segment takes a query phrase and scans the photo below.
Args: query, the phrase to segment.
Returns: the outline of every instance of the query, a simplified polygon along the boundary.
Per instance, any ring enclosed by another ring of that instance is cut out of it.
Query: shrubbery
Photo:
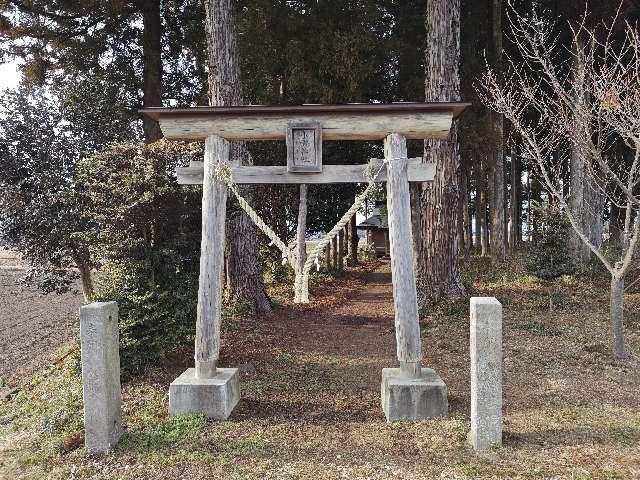
[[[201,225],[200,208],[201,195],[199,187],[178,186],[174,173],[175,167],[201,154],[200,146],[174,142],[160,141],[149,145],[135,143],[115,145],[82,161],[79,167],[80,179],[86,190],[89,217],[94,219],[86,239],[99,266],[95,299],[117,301],[119,306],[121,351],[124,369],[136,370],[160,355],[170,346],[190,340],[195,326]]]
[[[563,214],[554,207],[547,205],[539,208],[540,236],[534,240],[529,252],[526,263],[527,270],[538,278],[545,280],[553,280],[562,276],[575,273],[575,265],[567,242],[571,227]]]

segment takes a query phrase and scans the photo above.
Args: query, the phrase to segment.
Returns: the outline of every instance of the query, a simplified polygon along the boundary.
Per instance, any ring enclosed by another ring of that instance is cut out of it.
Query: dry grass
[[[189,362],[192,352],[187,351],[178,359],[124,385],[124,414],[128,432],[115,452],[105,457],[88,457],[79,445],[82,432],[78,378],[70,360],[65,368],[50,371],[26,386],[18,397],[0,407],[0,478],[237,479],[333,479],[526,478],[571,479],[640,478],[640,322],[640,294],[628,295],[628,335],[634,359],[622,364],[611,360],[608,351],[606,283],[566,278],[557,288],[554,312],[550,312],[546,288],[522,273],[517,263],[495,272],[484,260],[475,259],[465,270],[475,281],[473,295],[495,295],[504,305],[504,447],[477,455],[465,446],[469,420],[468,303],[434,307],[425,312],[422,323],[425,364],[436,368],[450,388],[450,417],[414,423],[386,424],[379,403],[380,370],[396,363],[390,290],[378,264],[371,264],[313,288],[314,302],[306,307],[287,303],[287,286],[272,287],[281,304],[274,319],[235,319],[224,324],[222,365],[244,365],[242,400],[228,422],[212,422],[197,416],[167,418],[167,385]]]

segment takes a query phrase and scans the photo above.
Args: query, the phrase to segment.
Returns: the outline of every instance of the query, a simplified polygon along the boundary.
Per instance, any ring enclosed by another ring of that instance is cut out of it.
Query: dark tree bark
[[[474,237],[474,250],[476,253],[480,253],[481,237],[482,233],[481,214],[482,209],[481,208],[481,166],[480,157],[476,154],[475,157],[473,167],[473,173],[475,180],[474,210],[474,228],[475,232]]]
[[[71,256],[78,270],[80,278],[85,303],[89,303],[92,301],[94,294],[94,284],[91,272],[92,268],[89,251],[85,248],[72,247]]]
[[[345,245],[346,244],[344,236],[344,228],[338,232],[337,238],[337,270],[344,270]]]
[[[143,107],[162,107],[162,85],[163,71],[161,54],[162,50],[162,28],[160,4],[160,0],[140,0],[139,4],[143,17]],[[151,143],[163,137],[162,132],[158,122],[143,115],[143,129],[146,143]]]
[[[519,241],[519,232],[521,231],[520,220],[520,201],[521,179],[519,164],[519,160],[514,150],[511,150],[510,161],[510,192],[509,215],[510,219],[509,224],[509,245],[512,252],[514,251]]]
[[[466,257],[470,251],[472,242],[470,232],[469,200],[468,189],[468,178],[466,166],[462,162],[461,167],[461,175],[460,182],[461,182],[459,203],[460,201],[459,236],[461,240],[461,254]]]
[[[205,4],[205,24],[207,36],[209,72],[209,90],[210,104],[214,106],[243,105],[242,86],[240,80],[238,52],[234,28],[232,0],[207,0]],[[237,209],[235,213],[228,215],[226,229],[226,279],[225,296],[230,301],[247,302],[252,305],[257,313],[271,315],[272,308],[265,289],[261,270],[257,263],[258,253],[258,244],[256,227],[242,210]],[[252,159],[244,142],[234,142],[231,146],[230,158],[233,164],[252,164]],[[244,187],[241,191],[243,196],[251,203],[252,189]]]
[[[480,159],[480,170],[479,174],[480,192],[480,254],[483,256],[487,256],[489,251],[489,231],[487,217],[487,183],[486,162]]]
[[[500,262],[504,260],[506,255],[505,240],[505,185],[503,135],[504,127],[503,116],[493,111],[490,114],[493,133],[494,134],[492,151],[489,160],[489,207],[491,218],[491,257],[494,262]],[[502,61],[502,0],[492,0],[492,32],[494,60],[498,68]]]
[[[529,220],[530,226],[529,230],[530,236],[530,240],[535,241],[539,240],[539,224],[535,210],[532,205],[541,203],[542,193],[542,187],[539,181],[532,177],[530,184],[529,211]],[[529,170],[529,176],[533,173]]]
[[[621,243],[623,239],[624,223],[625,213],[625,209],[620,208],[615,202],[611,202],[610,209],[609,228],[610,240],[615,243]]]
[[[332,246],[328,245],[325,248],[325,260],[324,262],[326,271],[330,271],[332,269],[331,264],[331,257],[332,259],[331,252],[331,247]]]
[[[422,222],[422,255],[419,262],[419,281],[418,294],[421,305],[427,300],[455,300],[465,295],[459,268],[459,246],[458,229],[460,174],[460,161],[458,149],[457,122],[453,123],[449,139],[441,141],[425,140],[425,157],[436,164],[436,174],[433,182],[424,186],[424,193]],[[460,97],[459,63],[460,57],[460,0],[434,0],[427,3],[425,27],[427,33],[425,55],[425,101],[458,101]]]

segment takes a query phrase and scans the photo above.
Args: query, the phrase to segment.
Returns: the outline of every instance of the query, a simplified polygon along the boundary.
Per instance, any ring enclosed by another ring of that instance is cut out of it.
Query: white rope
[[[369,196],[376,185],[377,178],[380,174],[388,160],[384,160],[381,164],[377,172],[373,173],[373,165],[370,163],[365,174],[369,180],[368,184],[364,191],[356,197],[354,204],[350,208],[340,219],[336,224],[314,248],[306,259],[302,273],[305,280],[307,279],[312,265],[318,261],[318,257],[332,240],[340,232],[362,205],[368,196]]]
[[[215,175],[218,180],[224,182],[236,198],[241,208],[246,212],[249,217],[256,225],[271,241],[270,245],[275,245],[282,253],[282,264],[289,262],[294,265],[293,259],[296,257],[293,251],[287,247],[287,246],[269,226],[265,224],[261,218],[257,213],[240,194],[235,183],[233,181],[230,166],[225,162],[219,162],[216,168]]]
[[[356,197],[355,202],[314,248],[307,258],[303,266],[302,273],[304,281],[308,281],[309,272],[314,262],[319,269],[319,256],[330,242],[344,227],[358,210],[376,186],[378,177],[389,160],[384,160],[375,172],[373,163],[369,163],[365,171],[365,175],[368,180],[368,184],[364,191]],[[271,241],[270,245],[276,245],[282,253],[282,264],[290,263],[296,271],[297,265],[295,261],[296,255],[294,250],[289,248],[261,218],[257,213],[240,194],[233,180],[231,170],[227,162],[218,162],[215,173],[216,179],[224,183],[234,195],[238,201],[239,205],[256,225]]]

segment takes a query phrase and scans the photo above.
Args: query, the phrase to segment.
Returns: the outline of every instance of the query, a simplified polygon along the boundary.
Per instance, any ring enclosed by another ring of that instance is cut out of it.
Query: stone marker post
[[[469,441],[474,450],[479,450],[502,444],[502,307],[499,301],[493,297],[473,297],[470,301],[470,359],[471,381],[471,430],[469,436]]]
[[[116,302],[102,302],[81,306],[80,311],[80,327],[85,436],[85,445],[88,451],[103,453],[111,449],[118,441],[122,434],[120,368],[119,353],[118,308]]]

